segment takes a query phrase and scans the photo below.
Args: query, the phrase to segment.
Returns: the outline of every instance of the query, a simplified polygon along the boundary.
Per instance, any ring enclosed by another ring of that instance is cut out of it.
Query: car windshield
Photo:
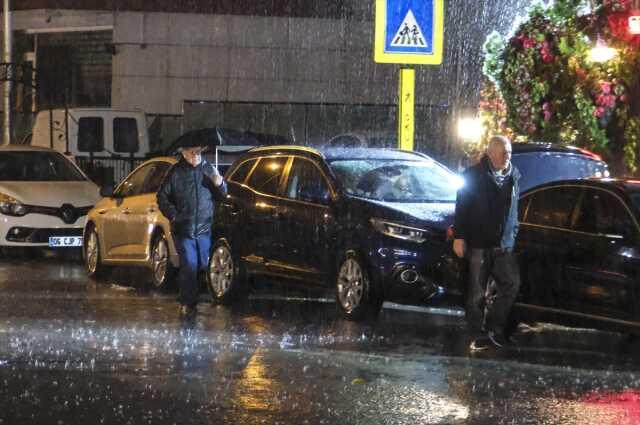
[[[85,181],[83,175],[65,158],[60,154],[53,152],[23,151],[25,152],[16,151],[14,152],[4,152],[0,153],[0,181]]]
[[[460,185],[460,180],[457,176],[435,162],[427,160],[415,161],[403,160],[350,159],[330,161],[330,166],[342,184],[346,193],[357,196],[380,201],[393,202],[455,202],[457,189]]]

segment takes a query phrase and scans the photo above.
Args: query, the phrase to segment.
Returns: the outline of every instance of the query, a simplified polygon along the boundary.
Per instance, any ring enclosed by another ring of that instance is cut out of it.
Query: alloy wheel
[[[89,274],[95,274],[98,268],[99,256],[99,246],[98,237],[94,229],[89,232],[89,237],[86,243],[86,263]]]
[[[220,245],[214,251],[211,258],[209,268],[209,279],[212,290],[216,296],[216,297],[221,298],[229,291],[232,285],[234,272],[234,266],[231,253],[228,247],[224,245]]]
[[[153,247],[152,256],[152,264],[153,282],[156,287],[159,287],[163,285],[166,279],[168,265],[169,259],[168,248],[166,240],[164,237],[159,237]]]
[[[348,258],[342,265],[338,273],[337,288],[338,299],[344,311],[350,313],[359,307],[362,301],[365,287],[364,280],[364,274],[361,265],[354,258]]]

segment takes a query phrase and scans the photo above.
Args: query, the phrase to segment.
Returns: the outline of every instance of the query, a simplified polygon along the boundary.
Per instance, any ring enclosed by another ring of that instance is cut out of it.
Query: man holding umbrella
[[[180,260],[178,276],[180,291],[179,299],[181,315],[195,315],[199,292],[198,272],[206,269],[208,265],[211,245],[211,231],[213,219],[214,199],[223,199],[227,192],[226,183],[215,167],[202,158],[203,147],[194,144],[188,147],[186,142],[177,148],[181,155],[179,162],[171,169],[157,193],[158,206],[163,214],[170,220],[173,237]]]

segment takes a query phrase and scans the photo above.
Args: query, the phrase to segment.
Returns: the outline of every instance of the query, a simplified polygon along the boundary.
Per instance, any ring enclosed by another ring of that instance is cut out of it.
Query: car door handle
[[[131,213],[130,209],[126,208],[123,210],[123,214],[129,214]]]
[[[98,214],[103,215],[107,213],[107,210],[100,210],[99,209]]]
[[[155,213],[157,211],[156,208],[152,207],[148,207],[150,208],[147,208],[147,213]]]
[[[286,217],[280,212],[274,212],[272,215],[272,219],[277,220],[282,220]]]

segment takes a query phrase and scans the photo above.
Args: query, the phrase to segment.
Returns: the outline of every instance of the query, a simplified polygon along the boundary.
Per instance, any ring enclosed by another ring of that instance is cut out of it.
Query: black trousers
[[[467,297],[466,316],[468,325],[472,335],[480,335],[483,330],[504,333],[507,321],[521,284],[519,269],[515,255],[511,251],[507,251],[497,248],[489,249],[471,249],[469,260],[469,283]],[[487,285],[489,277],[493,277],[495,284],[495,293],[491,297],[491,302],[487,303]]]

